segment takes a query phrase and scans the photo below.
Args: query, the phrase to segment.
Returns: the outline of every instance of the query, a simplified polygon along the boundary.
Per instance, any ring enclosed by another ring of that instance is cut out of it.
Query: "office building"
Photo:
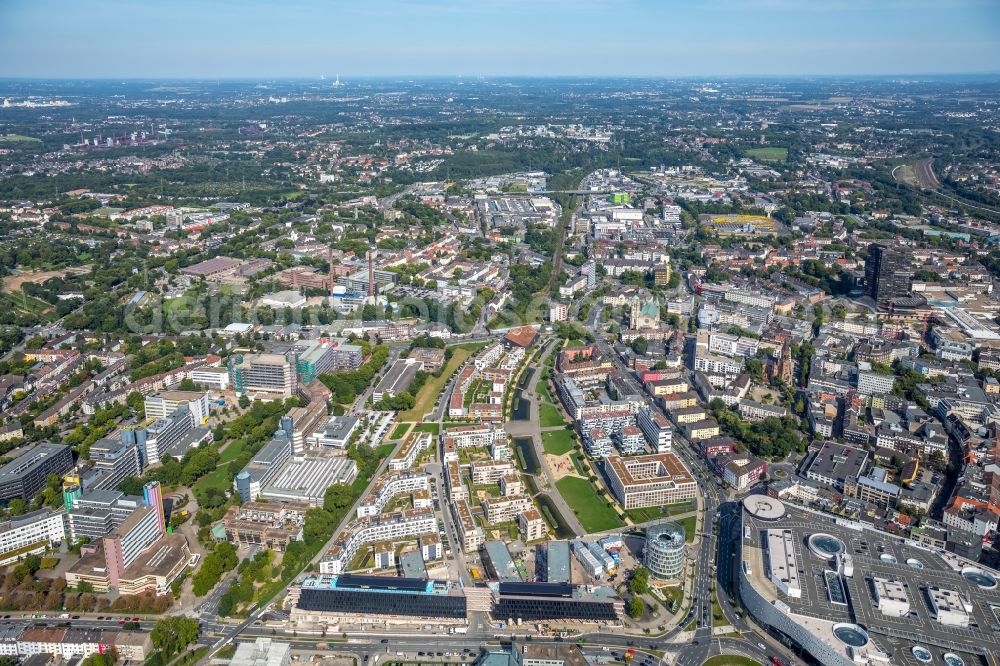
[[[145,416],[149,419],[156,419],[165,418],[171,415],[181,406],[186,406],[191,414],[195,425],[202,425],[208,420],[210,409],[208,392],[186,391],[163,391],[146,397],[144,403]]]
[[[179,442],[195,425],[192,414],[186,405],[182,405],[166,417],[153,420],[148,419],[138,426],[126,428],[121,433],[122,443],[137,444],[144,453],[144,465],[154,465],[160,463],[167,450]]]
[[[118,440],[101,438],[90,447],[90,459],[94,472],[98,473],[91,486],[84,486],[82,490],[115,490],[126,477],[137,477],[141,475],[143,467],[142,462],[142,454],[137,443],[128,443]]]
[[[286,356],[294,358],[296,374],[300,383],[305,384],[323,374],[357,369],[363,361],[363,349],[358,345],[350,344],[346,340],[337,338],[323,338],[319,340],[298,341],[288,349]]]
[[[59,544],[65,540],[65,514],[61,511],[57,512],[47,508],[43,508],[0,523],[0,565],[5,565],[33,553],[41,553],[51,546]]]
[[[140,542],[140,535],[148,538],[156,517],[150,509],[145,508],[136,514],[135,522],[129,524],[127,533],[114,534],[102,541],[84,547],[81,559],[72,565],[66,573],[67,586],[73,588],[82,583],[89,583],[97,594],[113,590],[122,595],[134,595],[149,591],[160,595],[168,593],[172,582],[189,568],[191,554],[186,539],[179,533],[162,535],[148,544],[145,549],[135,553],[130,565],[126,567],[122,566],[126,551]],[[106,544],[111,547],[110,557],[105,551]],[[129,543],[120,542],[127,534]]]
[[[263,394],[283,398],[291,397],[298,383],[296,365],[280,354],[252,354],[238,351],[230,357],[229,366],[230,384],[238,394]]]
[[[68,501],[67,520],[70,538],[75,542],[85,537],[94,541],[102,538],[124,524],[133,513],[147,504],[143,498],[127,495],[115,490],[94,490]]]
[[[624,604],[611,588],[588,586],[575,586],[565,583],[508,583],[498,583],[492,615],[495,620],[507,622],[518,619],[523,622],[565,622],[570,623],[619,622],[623,616]]]
[[[690,500],[694,498],[697,487],[695,480],[677,456],[672,453],[663,453],[625,458],[610,455],[604,462],[604,469],[608,477],[610,487],[614,495],[625,509],[659,506]]]
[[[653,576],[660,579],[677,579],[683,571],[685,548],[685,530],[675,523],[667,521],[659,521],[648,526],[646,532],[646,538],[643,550],[643,563]]]
[[[311,443],[319,447],[330,447],[338,449],[346,449],[352,436],[358,428],[360,421],[355,415],[331,416],[325,426],[315,431],[310,438]]]
[[[149,589],[162,593],[186,566],[189,553],[186,540],[178,535],[167,535],[161,489],[157,481],[144,485],[144,500],[136,506],[127,517],[95,542],[81,558],[67,573],[67,584],[74,585],[84,582],[92,583],[97,591],[116,590],[123,594],[136,594]],[[105,511],[121,510],[123,496],[119,496],[114,503],[105,502]],[[78,520],[77,527],[82,528],[97,524]],[[99,491],[107,495],[106,499],[110,499],[109,491]]]
[[[838,490],[843,491],[846,483],[854,484],[862,472],[868,459],[868,452],[860,448],[846,446],[826,440],[821,446],[814,456],[807,469],[806,477],[816,482],[832,486]]]
[[[274,433],[272,440],[262,448],[236,476],[234,480],[234,486],[242,501],[246,502],[257,499],[261,494],[263,486],[269,482],[278,472],[281,467],[291,456],[291,443],[285,430],[279,430]]]
[[[301,540],[305,514],[310,507],[306,504],[286,503],[248,502],[238,507],[229,507],[221,523],[225,532],[226,540],[237,545],[253,545],[277,552],[284,552],[291,541]]]
[[[194,384],[210,389],[219,390],[226,390],[229,386],[229,373],[227,368],[223,367],[212,367],[193,368],[190,374],[190,378]]]
[[[876,243],[869,245],[865,266],[866,293],[880,306],[885,305],[892,299],[909,296],[910,291],[910,284],[913,274],[910,254],[905,248],[893,247]]]
[[[299,579],[288,594],[293,622],[312,622],[330,625],[339,623],[341,619],[366,623],[386,622],[424,624],[428,619],[437,622],[466,623],[468,614],[465,589],[450,582],[423,579],[380,576],[343,575],[307,575]]]
[[[61,477],[73,467],[73,455],[69,446],[47,442],[42,442],[30,448],[21,455],[0,468],[0,500],[5,502],[17,498],[29,501],[43,488],[49,475],[54,474]]]
[[[253,642],[246,642],[238,643],[236,651],[229,662],[229,666],[288,666],[291,662],[291,644],[273,641],[266,637],[259,637]]]

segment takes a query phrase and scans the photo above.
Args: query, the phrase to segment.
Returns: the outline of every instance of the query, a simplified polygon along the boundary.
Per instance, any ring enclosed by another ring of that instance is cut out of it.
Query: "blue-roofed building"
[[[431,618],[438,622],[467,623],[467,606],[465,590],[461,586],[449,581],[413,578],[343,574],[339,576],[331,575],[307,575],[299,578],[290,590],[291,618],[293,622],[339,622],[340,618],[383,623],[392,617],[397,621],[419,623]]]

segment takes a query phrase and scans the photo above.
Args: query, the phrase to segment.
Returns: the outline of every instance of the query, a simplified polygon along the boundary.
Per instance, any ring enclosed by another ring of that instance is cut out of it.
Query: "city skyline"
[[[120,0],[99,0],[84,7],[57,0],[30,3],[14,0],[0,10],[0,76],[47,78],[310,78],[410,76],[545,76],[708,77],[995,74],[1000,57],[1000,5],[979,0],[956,0],[942,3],[850,0],[803,4],[779,0],[715,0],[706,3],[596,0],[574,3],[559,1],[538,5],[521,0],[491,0],[474,6],[454,0],[387,1],[368,8],[351,3],[321,3],[305,0],[279,6],[266,2],[200,4],[185,0],[166,7],[140,5]]]

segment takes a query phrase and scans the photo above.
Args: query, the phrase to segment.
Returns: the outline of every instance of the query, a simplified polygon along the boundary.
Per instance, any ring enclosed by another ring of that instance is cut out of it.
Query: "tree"
[[[250,399],[244,394],[240,396],[238,403],[241,409],[245,409],[249,407],[251,403]]]
[[[199,633],[199,624],[197,620],[179,616],[168,616],[158,621],[151,632],[151,640],[154,647],[169,658],[178,653],[184,648],[197,640]]]
[[[645,605],[641,599],[637,596],[633,596],[629,603],[628,613],[634,619],[638,619],[642,617],[645,609]]]
[[[327,488],[324,498],[324,510],[332,514],[335,514],[348,507],[354,500],[355,496],[350,486],[343,483],[338,483]]]
[[[634,352],[638,355],[644,355],[646,352],[648,347],[648,343],[645,337],[639,336],[632,341],[631,346]]]
[[[143,484],[141,479],[137,477],[132,476],[126,477],[118,484],[118,490],[126,495],[141,496],[143,495]]]
[[[13,516],[19,516],[25,513],[27,506],[25,501],[20,498],[15,498],[10,501],[8,508],[9,513]]]
[[[643,566],[638,566],[635,570],[629,583],[630,590],[635,594],[643,594],[647,592],[649,588],[649,570]]]

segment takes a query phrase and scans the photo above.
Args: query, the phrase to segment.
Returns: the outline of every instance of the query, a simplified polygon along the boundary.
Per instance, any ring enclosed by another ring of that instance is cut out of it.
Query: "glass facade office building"
[[[336,577],[304,582],[296,606],[299,610],[326,613],[339,613],[465,619],[467,615],[466,597],[461,591],[451,588],[447,583],[415,578],[401,578],[376,576],[342,575]]]

